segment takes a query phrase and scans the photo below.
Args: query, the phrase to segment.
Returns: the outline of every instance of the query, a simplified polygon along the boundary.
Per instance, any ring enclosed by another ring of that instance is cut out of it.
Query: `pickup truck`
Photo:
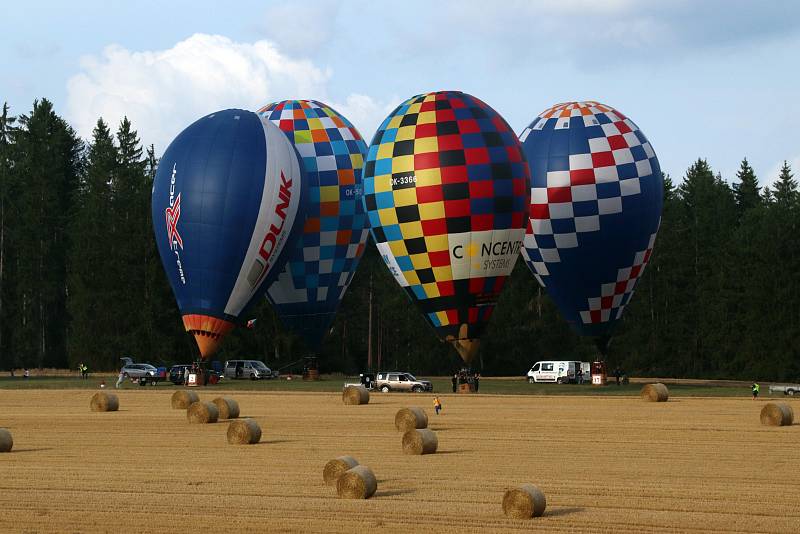
[[[779,385],[769,385],[769,393],[783,393],[784,395],[793,396],[796,394],[800,395],[800,384],[787,384]]]

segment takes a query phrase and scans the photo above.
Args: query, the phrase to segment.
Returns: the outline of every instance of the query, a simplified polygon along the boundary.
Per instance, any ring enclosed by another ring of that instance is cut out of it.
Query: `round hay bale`
[[[411,408],[403,408],[398,411],[395,417],[395,426],[398,431],[406,432],[406,431],[414,429],[423,429],[428,427],[428,418],[426,413],[422,408],[416,407]]]
[[[362,465],[358,465],[341,474],[336,482],[337,493],[340,498],[355,499],[368,499],[377,491],[377,481],[372,470],[368,467]]]
[[[326,485],[335,485],[338,479],[342,474],[350,469],[359,465],[358,461],[350,456],[341,456],[327,462],[323,470],[323,479]]]
[[[173,393],[171,400],[171,405],[173,409],[186,409],[193,403],[199,401],[199,396],[195,391],[187,390],[178,390]]]
[[[255,444],[259,442],[261,438],[262,432],[260,427],[256,421],[252,419],[247,418],[232,421],[229,426],[227,432],[227,439],[229,444]]]
[[[205,402],[197,401],[190,405],[187,410],[187,418],[190,423],[197,423],[201,424],[212,423],[217,423],[219,416],[219,412],[216,405],[212,402]]]
[[[502,507],[506,516],[516,519],[528,519],[541,516],[544,512],[546,507],[546,498],[542,491],[536,486],[532,484],[524,484],[516,488],[510,489],[505,492],[502,503]]]
[[[0,428],[0,453],[6,452],[10,452],[13,447],[13,439],[12,434],[8,430],[4,428]]]
[[[346,405],[357,405],[368,404],[369,400],[369,392],[364,386],[347,386],[344,390],[342,396],[343,403]]]
[[[90,409],[94,412],[99,412],[118,411],[119,407],[119,401],[117,395],[112,393],[98,392],[93,395],[90,401]]]
[[[642,400],[652,402],[666,402],[670,396],[667,387],[661,383],[655,383],[653,384],[646,384],[642,389],[640,395]]]
[[[415,455],[431,454],[435,453],[438,447],[438,439],[436,433],[428,429],[414,429],[405,432],[402,438],[402,445],[404,454]]]
[[[793,424],[794,415],[792,407],[785,403],[767,403],[762,409],[760,413],[760,419],[762,424],[772,426],[788,426]]]
[[[212,402],[217,406],[220,419],[234,419],[239,417],[240,412],[238,402],[232,398],[226,397],[217,397]]]

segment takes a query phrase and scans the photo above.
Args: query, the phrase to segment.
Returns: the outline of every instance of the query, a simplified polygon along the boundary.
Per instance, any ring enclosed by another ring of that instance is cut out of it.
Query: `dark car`
[[[169,369],[168,378],[173,384],[178,385],[184,384],[187,369],[191,369],[193,365],[187,364],[178,364],[173,366]],[[209,382],[213,384],[219,382],[222,377],[222,373],[214,369],[206,369],[207,378]]]
[[[168,378],[172,383],[176,385],[180,385],[184,383],[185,371],[186,369],[190,369],[192,365],[184,364],[177,365],[173,365],[169,370],[168,374]]]

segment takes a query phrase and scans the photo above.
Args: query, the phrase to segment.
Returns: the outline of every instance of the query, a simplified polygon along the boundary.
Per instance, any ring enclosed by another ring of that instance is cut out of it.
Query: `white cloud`
[[[332,74],[305,60],[297,60],[280,53],[271,42],[238,43],[218,35],[196,34],[166,50],[134,52],[115,45],[106,47],[100,57],[90,56],[82,59],[80,73],[68,80],[67,112],[69,119],[83,137],[88,139],[98,118],[103,117],[114,129],[124,115],[129,118],[145,143],[155,143],[160,154],[174,136],[196,119],[213,111],[235,107],[253,110],[271,101],[288,98],[326,98],[326,85]]]
[[[307,57],[315,55],[320,49],[330,41],[333,36],[337,18],[341,5],[334,0],[323,0],[316,2],[295,2],[275,4],[267,9],[261,23],[257,25],[257,31],[271,41],[276,42],[280,49],[292,54]]]
[[[378,101],[369,96],[355,93],[348,96],[343,103],[333,103],[329,104],[337,111],[347,118],[359,131],[368,145],[371,141],[378,127],[388,115],[401,101],[399,98],[390,98],[384,101]]]

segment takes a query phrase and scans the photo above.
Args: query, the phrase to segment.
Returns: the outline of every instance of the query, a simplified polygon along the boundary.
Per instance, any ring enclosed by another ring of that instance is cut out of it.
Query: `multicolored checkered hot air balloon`
[[[651,145],[638,127],[619,111],[596,101],[560,103],[540,114],[520,136],[531,171],[531,193],[530,222],[525,238],[524,257],[533,274],[555,302],[565,318],[578,333],[598,337],[602,351],[615,323],[620,318],[651,255],[659,224],[663,200],[663,180],[658,161]]]
[[[176,298],[186,330],[194,335],[202,357],[206,358],[216,351],[222,339],[237,323],[243,310],[263,294],[283,267],[301,229],[295,222],[304,220],[306,185],[302,164],[293,146],[277,127],[250,111],[232,109],[213,113],[200,119],[181,132],[169,146],[160,161],[152,192],[152,213],[155,236],[162,262]]]
[[[290,100],[269,104],[256,112],[279,127],[294,145],[303,161],[309,186],[305,223],[300,238],[290,252],[288,261],[276,281],[268,288],[267,296],[284,324],[303,338],[312,349],[318,348],[330,326],[339,305],[362,257],[368,235],[366,216],[362,204],[362,169],[367,147],[360,134],[347,119],[325,104],[309,100]]]
[[[485,329],[506,279],[511,272],[518,256],[527,223],[529,172],[518,140],[506,122],[496,111],[475,97],[455,90],[418,95],[405,101],[385,119],[371,142],[364,170],[364,204],[368,214],[372,233],[384,261],[397,281],[421,310],[442,339],[452,343],[465,362],[469,363],[477,351],[479,338]]]

